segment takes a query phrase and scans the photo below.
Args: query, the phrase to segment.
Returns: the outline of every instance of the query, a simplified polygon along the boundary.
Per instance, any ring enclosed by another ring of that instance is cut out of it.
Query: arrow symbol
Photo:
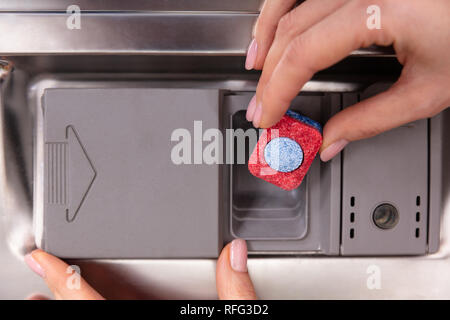
[[[81,208],[90,190],[97,175],[97,172],[83,145],[77,132],[71,124],[66,127],[66,140],[68,141],[70,154],[69,158],[70,178],[70,200],[68,206],[66,209],[66,218],[67,222],[73,222]]]

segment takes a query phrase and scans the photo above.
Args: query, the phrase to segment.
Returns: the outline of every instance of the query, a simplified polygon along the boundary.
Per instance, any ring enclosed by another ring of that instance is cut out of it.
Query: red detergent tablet
[[[301,183],[317,153],[322,143],[321,125],[310,119],[292,111],[288,111],[284,117],[274,126],[263,131],[250,157],[248,165],[249,171],[255,176],[286,190],[292,190],[298,187]]]

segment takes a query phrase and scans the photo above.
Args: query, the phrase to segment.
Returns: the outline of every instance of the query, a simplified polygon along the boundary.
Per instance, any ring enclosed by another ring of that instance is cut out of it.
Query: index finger
[[[289,107],[291,101],[298,93],[304,85],[316,72],[324,69],[338,62],[350,54],[353,50],[374,44],[383,45],[390,45],[394,40],[386,26],[389,26],[384,15],[384,21],[383,28],[370,30],[366,24],[367,15],[365,1],[351,1],[292,40],[273,72],[262,93],[262,112],[260,127],[265,128],[272,126],[279,121]]]
[[[254,29],[254,36],[257,46],[257,53],[252,68],[257,69],[261,69],[264,64],[265,58],[274,38],[278,23],[282,16],[286,14],[295,4],[297,0],[266,0],[264,3]]]

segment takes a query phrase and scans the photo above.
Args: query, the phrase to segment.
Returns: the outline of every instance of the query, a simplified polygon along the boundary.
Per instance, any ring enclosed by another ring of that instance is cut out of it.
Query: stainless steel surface
[[[229,55],[244,54],[250,38],[252,25],[257,14],[199,13],[126,13],[119,15],[108,13],[86,13],[81,18],[81,30],[71,30],[66,27],[67,14],[60,14],[0,13],[0,29],[9,31],[0,34],[0,51],[4,55],[37,54],[65,54],[84,53],[93,54],[110,53],[123,54],[134,52],[141,54],[155,54],[160,53],[181,55],[192,54],[224,54]]]
[[[187,86],[218,87],[241,91],[252,91],[255,87],[257,74],[242,74],[242,59],[225,59],[230,56],[244,56],[250,37],[251,29],[262,1],[182,1],[184,7],[171,1],[112,1],[106,13],[99,1],[79,1],[82,9],[91,11],[83,15],[82,30],[68,30],[65,26],[65,9],[69,2],[52,0],[33,2],[19,0],[14,2],[0,0],[0,55],[6,56],[17,65],[13,78],[5,67],[0,70],[0,199],[1,203],[0,220],[0,298],[22,298],[34,291],[48,292],[43,282],[24,265],[21,259],[34,245],[31,222],[32,210],[33,109],[30,104],[43,81],[58,82],[62,76],[54,75],[34,78],[42,73],[54,71],[71,72],[98,69],[102,72],[119,71],[125,81],[142,78],[155,84]],[[249,258],[249,270],[260,298],[288,299],[365,298],[450,298],[450,174],[444,168],[441,183],[431,188],[443,189],[440,249],[436,254],[418,257],[379,257],[367,258],[355,257],[269,256],[256,255]],[[216,298],[215,285],[215,260],[93,260],[71,262],[79,265],[83,276],[106,297],[113,298],[153,297],[164,298]],[[366,86],[367,79],[352,79],[349,73],[341,73],[340,78],[318,79],[308,82],[304,91],[356,91]],[[437,122],[444,127],[443,164],[450,164],[450,112],[446,111]],[[392,56],[392,52],[370,48],[352,53],[361,56]],[[121,17],[115,17],[111,11],[121,11],[127,9],[141,12],[125,12]],[[88,76],[72,74],[72,85]],[[125,73],[132,71],[153,72],[145,76]],[[110,78],[111,74],[96,74],[97,79]],[[202,60],[192,60],[191,55],[202,55]],[[177,56],[173,57],[154,57],[162,54]],[[439,243],[430,243],[430,247],[438,248]],[[380,287],[373,285],[378,276]],[[203,8],[209,12],[191,12]],[[207,68],[211,71],[209,75],[203,75]],[[148,10],[162,11],[155,14]],[[32,14],[28,10],[41,12]]]
[[[38,292],[50,295],[50,292],[43,281],[31,271],[29,269],[22,260],[22,257],[14,254],[13,253],[5,240],[5,236],[6,226],[4,216],[0,214],[0,259],[1,263],[0,272],[0,299],[24,299],[33,293]]]
[[[190,55],[237,55],[244,56],[251,37],[252,27],[259,13],[252,11],[233,12],[215,11],[192,11],[175,12],[171,11],[151,12],[144,11],[134,12],[124,12],[119,15],[111,12],[92,12],[82,13],[80,17],[81,29],[70,29],[65,25],[69,15],[65,13],[27,12],[0,12],[0,30],[8,30],[0,34],[0,53],[5,56],[15,55],[50,54],[66,55],[71,54],[132,54],[147,55],[151,54]],[[354,51],[351,56],[394,56],[391,48],[370,47]]]
[[[11,65],[5,61],[0,61],[0,141],[2,141],[2,147],[0,151],[0,258],[1,265],[0,270],[0,298],[5,299],[22,299],[35,290],[45,293],[49,292],[43,282],[30,272],[22,261],[22,256],[23,252],[14,251],[14,246],[8,245],[17,241],[23,242],[23,246],[27,251],[34,246],[34,241],[32,236],[30,239],[31,231],[31,217],[29,214],[30,204],[29,197],[29,187],[26,182],[22,180],[25,169],[19,167],[23,162],[19,160],[18,149],[21,147],[15,145],[18,141],[11,139],[11,132],[2,125],[6,123],[15,126],[15,118],[9,112],[5,110],[4,99],[4,87],[10,82],[10,73],[12,69]],[[10,208],[15,215],[6,215],[4,208]],[[16,191],[19,191],[22,195],[17,198]],[[3,147],[8,149],[9,151],[5,153]]]
[[[38,1],[20,0],[8,1],[10,0],[0,0],[0,11],[45,11],[66,12],[66,8],[74,4],[78,5],[82,11],[175,11],[249,11],[258,12],[264,0],[229,0],[225,1],[203,0],[129,0],[125,1],[117,0],[110,0],[106,1],[98,0],[79,0],[75,2],[68,0],[42,0]]]

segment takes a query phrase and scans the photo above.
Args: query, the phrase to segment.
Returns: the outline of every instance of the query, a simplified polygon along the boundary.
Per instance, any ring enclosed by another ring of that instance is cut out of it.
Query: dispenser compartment
[[[235,135],[233,144],[234,150],[234,158],[231,176],[231,193],[232,197],[231,232],[235,237],[244,238],[248,240],[291,239],[301,239],[306,235],[308,222],[307,207],[308,178],[296,189],[289,191],[283,190],[252,175],[248,169],[248,160],[244,163],[238,163],[238,139]],[[232,115],[232,126],[233,130],[241,129],[247,132],[255,131],[254,136],[258,136],[259,130],[254,129],[251,123],[245,119],[245,111],[241,110]],[[245,149],[245,159],[249,160],[249,156],[256,144],[254,139],[246,138]]]
[[[339,248],[339,216],[340,158],[338,157],[327,163],[321,163],[318,157],[314,160],[306,177],[299,187],[290,191],[283,190],[267,182],[252,175],[248,170],[247,161],[256,143],[256,139],[247,138],[245,152],[245,163],[240,163],[235,144],[232,164],[227,165],[228,187],[230,194],[230,204],[225,210],[228,214],[227,225],[225,233],[225,241],[238,237],[248,240],[249,252],[280,253],[294,252],[299,253],[338,254]],[[340,94],[307,93],[301,95],[294,99],[291,109],[323,124],[333,114],[339,110],[340,104]],[[233,129],[234,134],[238,130],[254,130],[252,124],[245,119],[245,109],[253,94],[235,92],[224,97],[224,127]],[[237,137],[232,140],[236,143]]]
[[[428,250],[427,246],[429,213],[428,209],[429,185],[429,162],[430,152],[436,152],[429,149],[430,120],[424,119],[401,126],[368,139],[350,143],[343,151],[342,220],[342,241],[341,254],[346,255],[412,255],[425,254]],[[360,95],[346,95],[344,102],[344,108],[372,95],[388,86],[378,85],[370,88]]]
[[[111,88],[70,88],[45,88],[38,94],[36,136],[34,221],[38,246],[50,253],[65,258],[150,258],[217,257],[221,248],[219,238],[219,165],[178,164],[171,160],[174,145],[182,142],[177,130],[190,133],[195,121],[202,121],[203,129],[218,128],[219,90],[207,89]],[[202,145],[202,137],[188,135],[189,141],[184,141],[188,148]]]

